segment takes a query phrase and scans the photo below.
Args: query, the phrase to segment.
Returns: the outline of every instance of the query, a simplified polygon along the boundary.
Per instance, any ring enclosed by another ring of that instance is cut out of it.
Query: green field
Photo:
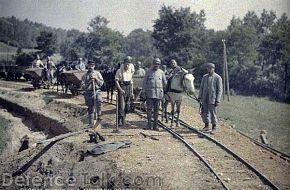
[[[260,134],[262,130],[266,130],[268,140],[271,146],[286,153],[290,154],[290,106],[289,104],[272,101],[267,98],[261,98],[253,96],[231,96],[230,102],[226,101],[222,102],[218,110],[218,117],[223,121],[235,126],[236,129],[241,131],[255,139],[260,141]],[[195,108],[197,103],[192,104]]]
[[[0,117],[0,154],[4,148],[5,148],[6,144],[8,141],[9,140],[7,136],[7,132],[9,124],[8,120],[4,119],[5,118]]]

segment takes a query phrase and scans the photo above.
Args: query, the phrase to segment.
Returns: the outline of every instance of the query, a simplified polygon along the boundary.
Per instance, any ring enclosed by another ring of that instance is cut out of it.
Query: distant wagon
[[[71,70],[69,71],[64,71],[63,74],[66,86],[70,90],[73,95],[78,95],[81,91],[81,85],[82,77],[86,72],[87,71]]]
[[[32,80],[32,84],[35,89],[40,88],[41,86],[45,88],[49,89],[51,84],[50,83],[46,78],[44,73],[42,72],[44,72],[43,68],[29,68],[25,70],[26,75],[28,75]]]

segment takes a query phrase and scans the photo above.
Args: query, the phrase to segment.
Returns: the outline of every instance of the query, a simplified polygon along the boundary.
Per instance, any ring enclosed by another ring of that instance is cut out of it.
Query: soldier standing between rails
[[[148,124],[146,128],[147,129],[152,129],[152,111],[153,113],[153,120],[154,118],[153,126],[153,130],[159,131],[159,129],[157,125],[158,119],[158,113],[161,100],[164,94],[164,89],[167,83],[164,72],[158,67],[162,64],[159,58],[155,58],[150,69],[146,71],[145,77],[144,78],[142,87],[143,93],[145,93],[147,108],[147,114]]]
[[[222,79],[219,75],[215,73],[215,65],[212,63],[208,63],[207,65],[206,63],[207,70],[207,74],[204,75],[202,79],[199,91],[199,101],[201,101],[202,105],[201,116],[205,126],[203,129],[205,131],[210,131],[209,126],[209,114],[212,125],[212,133],[216,132],[217,128],[217,123],[218,121],[216,113],[217,113],[216,108],[220,103],[222,92],[223,87],[222,86]]]
[[[83,75],[81,84],[81,88],[85,90],[84,94],[85,102],[88,108],[86,109],[88,110],[89,122],[88,128],[92,128],[94,124],[94,93],[95,95],[96,105],[97,119],[101,121],[101,108],[102,100],[101,91],[100,89],[104,82],[103,78],[99,71],[94,70],[95,66],[95,64],[93,61],[89,61],[88,66],[88,71]],[[95,89],[95,94],[93,91],[93,81],[94,79]]]
[[[144,77],[145,75],[145,70],[141,67],[141,63],[139,60],[136,64],[136,69],[134,73],[134,76],[140,77]]]
[[[121,125],[125,125],[125,121],[126,115],[127,114],[130,108],[130,98],[134,98],[133,89],[133,82],[132,78],[135,71],[134,66],[131,62],[132,58],[128,55],[124,60],[124,62],[117,71],[115,77],[115,81],[118,91],[118,124]]]

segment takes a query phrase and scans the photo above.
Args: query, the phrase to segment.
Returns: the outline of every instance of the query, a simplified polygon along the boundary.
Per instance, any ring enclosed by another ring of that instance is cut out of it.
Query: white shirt
[[[126,72],[124,69],[124,65],[122,64],[120,68],[121,69],[118,69],[115,76],[115,80],[122,81],[132,81],[133,75],[135,71],[134,66],[134,65],[130,63],[128,67],[128,69]]]

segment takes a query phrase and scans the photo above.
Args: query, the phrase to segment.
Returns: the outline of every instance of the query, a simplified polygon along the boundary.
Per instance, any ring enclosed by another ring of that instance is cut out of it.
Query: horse
[[[180,126],[179,125],[179,121],[180,109],[182,101],[182,98],[185,93],[192,98],[196,100],[197,100],[195,93],[194,81],[195,77],[190,73],[186,72],[182,70],[178,72],[173,76],[168,84],[169,86],[168,90],[165,94],[162,101],[162,123],[165,116],[166,122],[167,124],[168,122],[167,107],[170,102],[171,104],[171,127],[173,127],[175,111],[177,115],[176,120],[176,127]],[[176,111],[175,109],[176,106]]]
[[[108,101],[112,102],[114,90],[115,88],[115,76],[117,69],[113,67],[111,67],[101,71],[101,73],[103,77],[104,81],[104,85],[102,87],[102,91],[106,91],[107,93],[107,97]]]

